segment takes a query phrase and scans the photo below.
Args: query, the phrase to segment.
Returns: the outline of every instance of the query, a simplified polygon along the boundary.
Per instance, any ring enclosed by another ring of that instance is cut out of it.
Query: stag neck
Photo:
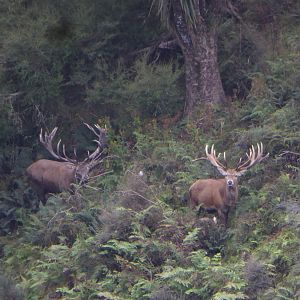
[[[226,202],[227,206],[233,207],[236,206],[237,201],[238,197],[238,186],[237,182],[236,185],[232,187],[229,187],[226,181]]]

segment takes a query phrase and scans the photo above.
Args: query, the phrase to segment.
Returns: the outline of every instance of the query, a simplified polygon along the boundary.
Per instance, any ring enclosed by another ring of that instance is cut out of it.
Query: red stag
[[[247,159],[243,162],[241,157],[238,166],[234,169],[228,169],[226,162],[225,151],[224,156],[225,165],[219,162],[218,157],[216,157],[216,153],[213,144],[210,153],[208,153],[208,144],[205,149],[206,157],[199,159],[205,159],[209,160],[211,164],[217,168],[217,170],[226,178],[220,179],[201,179],[192,184],[189,190],[189,202],[191,209],[200,206],[207,210],[216,210],[223,224],[227,226],[228,215],[230,208],[236,206],[238,195],[238,177],[244,174],[248,169],[269,156],[269,153],[263,156],[263,144],[257,144],[257,154],[253,145],[249,148],[249,153],[246,153]]]
[[[82,161],[77,160],[76,150],[74,147],[74,158],[69,158],[66,154],[65,145],[62,146],[62,156],[60,153],[60,146],[61,140],[58,141],[56,148],[56,152],[53,150],[52,143],[54,137],[57,131],[58,127],[55,127],[49,135],[47,132],[43,135],[42,128],[39,137],[40,141],[53,157],[61,161],[56,161],[45,159],[40,159],[29,166],[26,170],[26,174],[28,177],[31,185],[44,205],[46,202],[46,195],[49,193],[57,193],[68,190],[71,190],[71,184],[76,183],[82,185],[86,184],[88,181],[90,172],[98,166],[103,160],[103,150],[107,145],[107,130],[102,128],[98,125],[95,125],[95,129],[91,126],[85,123],[84,124],[97,136],[97,140],[94,140],[98,145],[95,151],[91,155],[88,151],[88,156]]]

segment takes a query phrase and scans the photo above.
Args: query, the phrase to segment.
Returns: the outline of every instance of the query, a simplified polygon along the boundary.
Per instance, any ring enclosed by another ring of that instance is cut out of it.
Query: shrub
[[[270,273],[267,269],[261,262],[257,261],[254,259],[250,258],[246,263],[245,268],[245,275],[244,275],[247,282],[247,288],[246,288],[249,299],[257,299],[258,295],[269,288],[273,284],[272,279],[270,275]]]
[[[20,288],[16,287],[13,281],[7,277],[3,276],[5,275],[0,275],[0,299],[18,300],[22,300],[25,299],[25,296],[23,292]]]

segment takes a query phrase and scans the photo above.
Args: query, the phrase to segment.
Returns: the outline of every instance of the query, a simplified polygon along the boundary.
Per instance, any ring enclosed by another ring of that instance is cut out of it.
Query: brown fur
[[[46,194],[51,193],[58,193],[63,191],[70,190],[71,184],[75,182],[75,176],[76,166],[70,163],[54,161],[45,159],[42,159],[35,162],[29,166],[26,170],[26,174],[28,177],[32,187],[40,198],[43,204],[47,203],[46,202]]]
[[[201,179],[192,184],[189,190],[189,204],[191,208],[195,208],[200,205],[205,209],[215,209],[218,213],[221,220],[224,225],[227,226],[228,215],[230,208],[236,205],[238,194],[237,181],[237,177],[231,175],[226,177],[223,179]],[[235,186],[231,187],[228,187],[227,180],[233,180]]]

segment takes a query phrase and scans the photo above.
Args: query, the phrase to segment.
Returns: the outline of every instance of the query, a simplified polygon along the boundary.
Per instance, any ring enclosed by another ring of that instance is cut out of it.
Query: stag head
[[[70,168],[75,168],[75,176],[77,184],[84,184],[88,182],[89,178],[89,173],[97,166],[102,163],[104,155],[104,150],[107,146],[107,128],[101,128],[97,123],[93,127],[86,123],[84,123],[88,128],[90,130],[96,135],[97,139],[92,140],[97,144],[97,147],[91,154],[88,150],[87,156],[83,161],[78,160],[76,148],[73,149],[74,156],[71,159],[66,153],[66,148],[63,143],[61,151],[61,140],[60,138],[56,146],[56,152],[53,148],[52,143],[58,129],[58,127],[54,128],[51,133],[48,134],[46,131],[44,134],[42,129],[41,129],[39,137],[41,143],[48,151],[52,156],[58,160],[70,165]]]
[[[237,184],[237,178],[244,174],[248,169],[257,164],[269,156],[269,153],[263,155],[263,143],[257,143],[257,153],[253,144],[249,149],[249,150],[246,154],[246,160],[240,159],[238,164],[236,168],[232,169],[227,167],[226,155],[224,151],[223,158],[225,164],[222,164],[219,160],[220,154],[216,157],[216,152],[213,144],[209,154],[208,150],[208,144],[205,149],[206,154],[206,158],[199,158],[208,160],[211,164],[217,168],[221,175],[225,176],[226,182],[229,189],[233,189]]]

